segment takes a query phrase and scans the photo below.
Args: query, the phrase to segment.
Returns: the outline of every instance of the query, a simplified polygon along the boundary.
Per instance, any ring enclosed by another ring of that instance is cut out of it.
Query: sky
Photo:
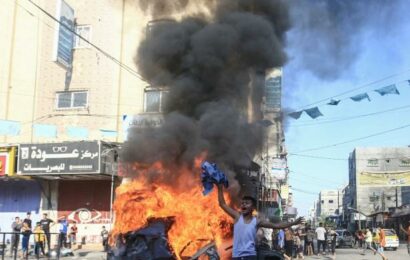
[[[293,26],[287,36],[288,44],[286,49],[289,59],[284,67],[282,103],[285,111],[290,112],[317,106],[324,116],[313,119],[304,114],[297,120],[285,117],[285,128],[286,146],[289,154],[288,159],[290,184],[293,188],[294,206],[298,208],[299,215],[307,215],[314,202],[318,197],[320,190],[341,188],[348,183],[348,157],[355,147],[402,146],[410,146],[410,84],[405,80],[410,80],[410,17],[406,13],[410,5],[409,1],[331,1],[316,0],[291,8]],[[395,83],[400,95],[381,96],[373,90]],[[364,139],[310,151],[305,150],[332,145],[400,127],[404,128]],[[349,97],[366,92],[372,101],[353,102]],[[330,106],[325,104],[333,97],[341,100],[338,106]],[[343,96],[338,94],[353,90]],[[394,111],[378,113],[390,109]],[[370,113],[376,113],[368,116],[362,116]],[[327,100],[312,105],[321,100]]]

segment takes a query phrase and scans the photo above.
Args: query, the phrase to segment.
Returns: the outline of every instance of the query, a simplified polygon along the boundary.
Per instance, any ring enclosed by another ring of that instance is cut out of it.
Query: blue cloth
[[[206,161],[201,164],[202,171],[201,178],[204,190],[203,193],[205,196],[213,190],[214,183],[221,184],[223,184],[226,188],[229,185],[228,180],[224,173],[218,169],[215,163],[209,163],[210,162]]]
[[[299,119],[302,113],[303,113],[303,109],[302,111],[298,111],[289,113],[288,116],[292,117],[294,119]]]
[[[338,100],[332,99],[326,104],[331,105],[337,106],[340,102],[342,100]]]
[[[316,119],[318,117],[323,116],[323,115],[318,108],[319,107],[314,107],[312,108],[303,110],[313,119]]]
[[[382,96],[389,94],[395,94],[400,95],[400,93],[396,87],[396,85],[394,84],[392,85],[391,85],[381,88],[375,90],[375,92],[379,93]]]
[[[363,94],[359,94],[351,97],[349,98],[356,102],[359,102],[363,100],[364,99],[368,99],[368,101],[371,101],[370,98],[367,93],[361,93]]]
[[[53,138],[57,137],[57,127],[56,125],[44,124],[33,124],[34,135],[37,137],[53,137]]]
[[[233,257],[256,256],[256,247],[255,245],[257,229],[257,221],[256,217],[252,217],[251,223],[245,224],[242,214],[234,225],[233,242],[233,248],[232,255]]]

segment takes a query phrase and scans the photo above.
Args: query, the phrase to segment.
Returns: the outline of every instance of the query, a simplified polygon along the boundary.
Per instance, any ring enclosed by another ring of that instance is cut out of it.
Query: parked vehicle
[[[353,248],[354,246],[354,238],[352,234],[347,230],[336,230],[337,235],[336,242],[336,247],[349,247]]]

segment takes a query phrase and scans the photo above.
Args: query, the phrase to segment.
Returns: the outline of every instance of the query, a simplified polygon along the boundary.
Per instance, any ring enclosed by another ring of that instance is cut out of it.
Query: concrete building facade
[[[353,223],[359,219],[357,212],[361,212],[365,216],[373,215],[378,213],[391,212],[396,208],[410,203],[410,147],[376,147],[372,148],[357,148],[349,155],[349,188],[345,197],[346,208],[350,207],[358,211],[351,213],[351,222]],[[379,218],[377,222],[384,222],[383,218]]]

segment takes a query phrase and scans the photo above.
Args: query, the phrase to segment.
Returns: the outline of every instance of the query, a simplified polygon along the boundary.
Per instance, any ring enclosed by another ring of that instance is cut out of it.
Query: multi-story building
[[[327,217],[336,216],[338,211],[339,205],[339,198],[340,200],[339,191],[337,190],[322,190],[319,194],[319,199],[318,208],[319,216],[323,216]]]
[[[127,123],[136,125],[142,120],[139,115],[149,112],[154,114],[161,112],[157,89],[152,89],[139,76],[134,59],[139,42],[145,35],[147,25],[152,18],[131,1],[93,0],[89,1],[67,0],[49,1],[5,1],[0,11],[1,36],[0,49],[0,144],[1,171],[0,175],[0,227],[2,231],[10,230],[11,223],[15,216],[24,217],[26,212],[31,212],[36,222],[44,212],[55,221],[64,216],[79,223],[79,237],[87,235],[86,241],[99,241],[101,225],[111,224],[113,191],[119,182],[116,176],[116,144],[123,141]],[[60,23],[53,20],[48,15],[54,16]],[[134,120],[122,120],[127,117]]]
[[[385,214],[392,211],[396,208],[406,204],[410,203],[410,147],[374,147],[372,148],[355,148],[349,157],[349,192],[346,193],[346,199],[347,207],[350,208],[350,223],[354,225],[358,223],[359,217],[362,221],[366,221],[366,216],[372,216],[379,215],[375,222],[384,222]],[[361,222],[361,227],[365,224]]]
[[[150,85],[140,77],[135,59],[138,45],[155,24],[169,18],[168,13],[152,15],[146,8],[131,1],[92,0],[87,2],[76,0],[59,0],[55,1],[38,0],[34,1],[11,1],[4,4],[0,10],[1,37],[0,50],[0,139],[0,228],[7,231],[15,216],[23,217],[26,212],[32,212],[35,222],[46,212],[54,221],[66,215],[69,220],[79,223],[79,238],[86,233],[88,242],[98,240],[100,227],[111,223],[113,192],[120,181],[117,176],[117,145],[124,141],[128,127],[143,127],[161,124],[164,98],[167,92],[164,88]],[[269,126],[269,138],[266,148],[267,169],[278,172],[275,181],[267,180],[263,185],[276,196],[276,203],[281,203],[279,183],[277,179],[286,179],[287,171],[283,142],[284,142],[280,110],[281,73],[268,71],[265,78],[268,83],[272,80],[272,85],[267,85],[266,110],[256,107],[249,114],[252,120],[265,119],[273,124]],[[196,13],[200,7],[193,2],[175,12],[171,16],[176,19],[183,14]],[[59,23],[48,16],[56,17]]]

